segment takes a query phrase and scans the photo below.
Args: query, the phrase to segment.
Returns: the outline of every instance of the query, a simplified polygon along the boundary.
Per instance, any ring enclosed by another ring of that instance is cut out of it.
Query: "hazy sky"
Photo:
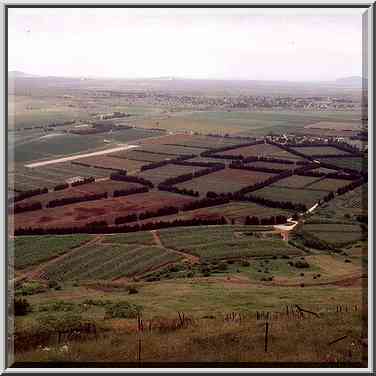
[[[362,74],[362,14],[364,9],[182,9],[124,9],[9,9],[9,70],[17,70],[40,75],[121,77],[128,78],[170,76],[193,78],[212,78],[266,80],[328,80]]]

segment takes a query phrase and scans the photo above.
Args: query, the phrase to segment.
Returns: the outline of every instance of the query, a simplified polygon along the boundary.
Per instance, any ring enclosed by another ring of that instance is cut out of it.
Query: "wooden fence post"
[[[265,352],[267,352],[268,338],[268,327],[269,325],[267,321],[265,324]]]

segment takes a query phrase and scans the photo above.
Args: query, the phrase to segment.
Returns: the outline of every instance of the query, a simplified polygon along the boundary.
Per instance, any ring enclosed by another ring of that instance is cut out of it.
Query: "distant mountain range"
[[[363,84],[363,78],[359,76],[351,76],[349,77],[339,78],[334,82],[337,84],[342,86],[342,85],[346,86],[357,87],[361,88]],[[365,79],[365,82],[367,82],[367,79]]]

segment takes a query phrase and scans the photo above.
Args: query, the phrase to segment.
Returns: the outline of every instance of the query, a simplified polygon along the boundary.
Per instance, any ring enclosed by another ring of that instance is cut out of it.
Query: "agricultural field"
[[[335,122],[321,121],[319,122],[307,125],[303,128],[308,129],[322,129],[327,130],[325,129],[344,131],[359,131],[363,128],[360,122]]]
[[[188,146],[173,144],[154,143],[150,144],[142,144],[142,150],[157,153],[161,153],[161,155],[166,155],[173,159],[174,156],[185,155],[199,155],[207,149]]]
[[[52,236],[22,236],[8,241],[8,248],[10,256],[10,260],[11,264],[14,264],[15,269],[18,270],[37,265],[50,259],[68,252],[73,249],[83,245],[90,240],[93,236],[80,234],[76,235]]]
[[[336,196],[334,199],[320,207],[312,216],[312,220],[320,220],[324,222],[333,221],[343,222],[344,221],[348,221],[359,215],[367,215],[368,211],[368,185],[364,184],[363,186],[359,187],[340,196]]]
[[[365,238],[366,234],[364,230],[360,225],[344,224],[337,223],[327,224],[316,224],[308,223],[303,225],[303,231],[307,232],[316,237],[328,243],[335,244],[344,244],[357,241]]]
[[[292,213],[283,209],[265,207],[251,202],[232,202],[227,204],[193,210],[186,212],[181,212],[177,215],[173,215],[160,217],[161,220],[188,219],[200,218],[201,219],[218,219],[223,217],[230,222],[234,221],[235,224],[244,224],[245,218],[248,216],[257,216],[262,218],[279,215],[283,215],[289,217]]]
[[[325,179],[320,179],[313,183],[306,186],[307,190],[308,189],[328,191],[326,192],[335,191],[339,188],[349,185],[352,181],[342,179],[324,178]]]
[[[113,190],[122,190],[126,189],[142,187],[142,185],[135,183],[116,181],[108,179],[108,180],[85,184],[74,187],[69,187],[63,190],[57,191],[53,191],[43,194],[35,196],[22,200],[22,204],[32,203],[33,202],[41,202],[44,207],[48,202],[56,199],[60,199],[68,197],[80,197],[89,194],[94,194],[103,193],[107,192],[110,198],[113,194]]]
[[[300,131],[307,132],[304,126],[320,121],[343,122],[351,122],[360,120],[360,116],[358,112],[347,112],[343,111],[339,112],[314,112],[306,111],[302,112],[284,111],[277,111],[202,111],[185,113],[181,112],[160,121],[158,127],[171,131],[191,131],[204,133],[229,134],[235,136],[263,136],[271,133],[278,134],[295,132]],[[155,123],[150,120],[145,120],[140,123],[145,127],[150,128],[155,127]]]
[[[311,146],[313,147],[307,146],[301,146],[299,147],[292,147],[292,149],[308,156],[314,155],[318,156],[325,155],[342,155],[347,154],[351,157],[351,153],[329,146]]]
[[[138,171],[142,165],[148,164],[145,162],[141,162],[133,160],[129,160],[105,155],[100,155],[98,156],[86,157],[75,160],[73,164],[77,164],[85,166],[86,165],[98,168],[114,170],[126,170],[130,172]]]
[[[366,154],[364,158],[357,157],[341,158],[319,158],[320,162],[331,164],[339,167],[340,168],[347,168],[359,171],[367,171],[368,169],[368,157]]]
[[[270,157],[283,159],[295,161],[298,160],[302,160],[302,158],[286,151],[274,145],[268,144],[258,144],[250,146],[242,147],[225,151],[218,154],[225,155],[241,155],[244,157],[255,156]]]
[[[15,228],[24,227],[30,227],[31,222],[36,227],[44,227],[42,228],[55,227],[81,226],[91,222],[105,220],[109,224],[113,224],[116,217],[147,211],[153,211],[165,206],[180,206],[195,200],[190,197],[167,192],[157,191],[142,193],[125,196],[78,203],[30,212],[25,212],[14,215]]]
[[[205,195],[209,190],[217,193],[234,192],[239,190],[244,187],[263,181],[274,175],[274,174],[256,171],[250,171],[226,168],[226,169],[215,172],[207,175],[192,179],[192,180],[176,185],[179,188],[193,189],[199,191],[200,195]]]
[[[121,245],[107,244],[90,246],[80,253],[65,259],[57,265],[53,265],[46,268],[47,275],[52,279],[60,281],[75,280],[111,280],[123,277],[132,277],[138,274],[143,273],[155,267],[180,260],[182,256],[176,253],[167,251],[163,248],[155,246],[139,246],[132,244],[123,244]]]
[[[256,162],[250,162],[246,164],[248,166],[260,168],[266,168],[277,169],[288,170],[296,168],[296,165],[294,164],[275,163],[273,162],[256,161],[254,161]]]
[[[164,166],[156,168],[142,171],[136,175],[138,176],[147,179],[151,181],[156,185],[169,178],[194,172],[204,169],[204,167],[189,166],[177,165],[173,164],[169,164]]]
[[[300,189],[309,186],[314,182],[321,179],[321,178],[305,176],[294,175],[289,177],[288,177],[278,181],[271,186],[276,187],[295,188]]]
[[[159,162],[167,159],[171,159],[175,157],[167,154],[155,153],[142,150],[132,150],[130,151],[126,151],[109,154],[110,157],[113,157],[137,161],[149,163],[154,162]]]
[[[324,191],[309,189],[300,189],[288,188],[277,186],[272,185],[251,193],[251,195],[275,201],[289,201],[295,203],[305,204],[309,208],[311,207],[325,196],[328,192]]]
[[[69,179],[75,177],[90,177],[101,178],[108,177],[111,172],[110,170],[77,165],[70,162],[65,162],[52,165],[42,166],[35,168],[29,168],[18,165],[15,169],[16,172],[8,172],[8,186],[13,187],[13,184],[15,190],[19,191],[33,189],[41,187],[53,188],[55,185],[66,182]]]
[[[289,245],[278,238],[261,238],[253,234],[251,228],[243,227],[214,227],[201,227],[197,229],[188,229],[190,228],[178,229],[173,232],[166,230],[159,231],[162,244],[169,248],[177,249],[198,256],[202,260],[211,260],[227,258],[256,257],[266,257],[278,255],[300,255],[301,251]]]

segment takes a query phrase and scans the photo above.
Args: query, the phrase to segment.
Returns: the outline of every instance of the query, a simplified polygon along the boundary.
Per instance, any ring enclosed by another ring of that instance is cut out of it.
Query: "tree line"
[[[150,188],[154,188],[154,184],[151,181],[141,177],[134,175],[126,175],[126,174],[125,170],[121,172],[113,173],[110,175],[110,179],[116,181],[122,181],[126,182],[137,183],[146,186]]]
[[[149,191],[149,188],[146,186],[142,186],[144,187],[136,187],[127,189],[119,190],[114,190],[113,195],[113,197],[117,197],[126,196],[139,193],[145,193]]]
[[[283,215],[276,215],[278,216],[273,216],[261,218],[261,219],[255,216],[247,216],[245,220],[245,225],[275,225],[282,224],[286,223],[287,219],[287,217]]]
[[[197,156],[192,154],[190,155],[181,155],[176,157],[175,159],[165,160],[159,162],[155,162],[145,165],[141,166],[140,170],[143,171],[150,170],[148,169],[153,169],[165,166],[166,165],[177,162],[182,161],[196,157]]]
[[[28,198],[39,195],[48,193],[48,188],[44,187],[45,188],[41,188],[30,190],[24,191],[20,193],[16,196],[10,199],[9,198],[9,203],[16,202],[18,202],[27,198]]]
[[[48,208],[52,208],[54,207],[67,205],[81,202],[92,201],[107,198],[109,193],[105,192],[104,193],[92,194],[87,194],[83,196],[75,197],[65,197],[60,199],[56,199],[48,202],[46,206]]]

